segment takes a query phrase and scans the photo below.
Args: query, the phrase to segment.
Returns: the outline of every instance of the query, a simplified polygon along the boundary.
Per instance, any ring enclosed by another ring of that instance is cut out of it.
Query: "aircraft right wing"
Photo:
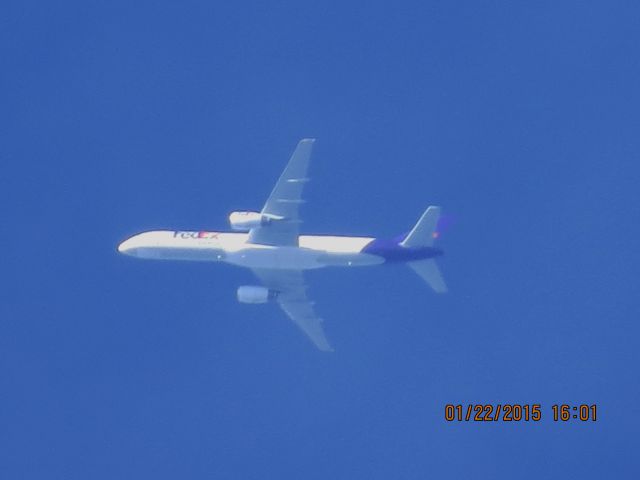
[[[267,224],[256,227],[250,231],[248,241],[257,244],[288,246],[298,246],[299,225],[301,222],[299,216],[299,205],[305,202],[302,198],[303,187],[309,180],[307,175],[312,149],[315,139],[306,138],[299,142],[286,167],[261,211],[262,215],[272,219]]]
[[[318,317],[313,308],[313,303],[306,297],[306,288],[301,270],[259,269],[252,269],[254,273],[264,284],[268,288],[277,292],[276,300],[282,309],[289,317],[321,351],[333,351],[324,333],[322,326],[323,320]]]

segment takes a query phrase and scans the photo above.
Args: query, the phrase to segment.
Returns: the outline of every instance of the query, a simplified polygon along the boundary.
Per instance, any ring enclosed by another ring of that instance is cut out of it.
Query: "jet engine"
[[[253,304],[266,303],[270,300],[274,299],[277,295],[277,292],[262,286],[240,286],[237,290],[237,298],[240,303],[248,303]]]
[[[255,227],[257,227],[266,223],[266,219],[259,212],[243,211],[238,211],[230,213],[229,217],[229,222],[233,230],[240,231],[248,231]]]

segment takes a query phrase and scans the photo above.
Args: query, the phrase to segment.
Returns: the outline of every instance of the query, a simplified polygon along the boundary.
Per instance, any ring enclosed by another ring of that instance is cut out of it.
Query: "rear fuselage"
[[[443,253],[440,249],[430,247],[412,248],[402,247],[397,240],[381,240],[369,237],[357,237],[318,235],[302,235],[298,237],[299,246],[274,246],[248,243],[248,233],[211,232],[205,231],[152,231],[135,235],[119,245],[118,251],[139,258],[156,259],[224,262],[249,268],[306,270],[330,266],[364,266],[381,264],[387,261],[412,261],[435,257]]]

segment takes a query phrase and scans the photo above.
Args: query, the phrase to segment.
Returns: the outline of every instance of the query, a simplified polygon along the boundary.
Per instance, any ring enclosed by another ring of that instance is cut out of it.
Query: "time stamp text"
[[[549,415],[554,422],[594,422],[598,419],[597,404],[581,404],[577,405],[565,404],[552,404],[550,409],[539,404],[446,404],[444,411],[444,418],[448,422],[538,422]]]

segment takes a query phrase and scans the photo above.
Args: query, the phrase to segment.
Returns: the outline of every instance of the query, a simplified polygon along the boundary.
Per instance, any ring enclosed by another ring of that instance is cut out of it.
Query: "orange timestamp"
[[[445,404],[444,417],[447,422],[459,421],[472,422],[539,422],[543,417],[542,404],[455,404]],[[589,421],[597,421],[597,406],[584,404],[574,406],[567,404],[555,404],[551,406],[552,417],[554,421],[566,422],[570,420]]]

